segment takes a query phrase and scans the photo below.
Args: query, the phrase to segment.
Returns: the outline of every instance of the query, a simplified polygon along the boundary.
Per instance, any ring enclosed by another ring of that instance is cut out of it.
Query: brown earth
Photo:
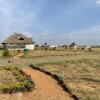
[[[24,55],[23,51],[22,53],[20,53],[12,57],[12,59],[17,59],[23,56]]]
[[[32,92],[24,93],[8,94],[0,94],[0,100],[73,100],[73,99],[70,95],[70,94],[64,91],[60,85],[58,85],[58,82],[50,76],[44,73],[37,70],[33,69],[29,67],[23,67],[23,69],[22,69],[26,74],[31,75],[32,80],[35,82],[35,90]],[[22,56],[23,56],[24,53],[21,53],[13,57],[13,59],[18,59]]]
[[[35,83],[35,90],[33,92],[27,93],[19,93],[8,95],[10,94],[0,94],[0,100],[73,100],[73,98],[71,98],[71,97],[67,92],[63,92],[65,91],[58,85],[57,81],[48,75],[47,75],[44,73],[34,69],[32,69],[28,67],[24,68],[23,67],[23,71],[29,75],[31,75],[32,79]]]

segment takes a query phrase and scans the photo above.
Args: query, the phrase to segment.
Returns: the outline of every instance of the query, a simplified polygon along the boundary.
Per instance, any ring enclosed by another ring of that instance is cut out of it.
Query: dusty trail
[[[64,92],[62,88],[58,85],[57,81],[52,78],[51,76],[47,75],[44,73],[37,70],[35,70],[30,68],[27,68],[23,69],[24,71],[25,72],[28,74],[30,74],[36,85],[36,91],[35,92],[36,100],[71,100],[71,99],[68,93]]]
[[[12,59],[17,59],[23,56],[25,53],[21,52],[23,53],[20,53],[12,57]]]
[[[0,94],[0,100],[73,100],[73,98],[69,95],[70,94],[66,92],[62,89],[63,88],[59,86],[57,81],[50,76],[44,73],[37,70],[33,69],[29,67],[25,67],[22,69],[26,74],[31,75],[32,80],[35,82],[35,90],[32,92],[24,93],[8,94]],[[21,57],[24,53],[20,53],[22,54],[19,54],[13,57],[13,59],[17,59]]]
[[[35,90],[33,92],[27,93],[20,93],[8,95],[9,94],[0,94],[0,100],[73,100],[68,93],[64,92],[62,88],[58,85],[56,80],[49,76],[37,70],[32,69],[28,67],[26,68],[24,68],[23,71],[30,75],[31,75],[32,79],[33,81],[34,79],[35,85]]]

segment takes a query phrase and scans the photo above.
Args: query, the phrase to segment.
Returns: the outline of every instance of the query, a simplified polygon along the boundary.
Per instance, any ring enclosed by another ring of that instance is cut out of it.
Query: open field
[[[36,64],[36,66],[38,66],[44,69],[44,70],[48,70],[55,73],[60,73],[64,75],[65,75],[65,80],[66,84],[75,95],[81,99],[79,100],[100,100],[100,53],[99,49],[94,49],[94,51],[92,52],[82,52],[78,51],[78,52],[69,51],[65,52],[66,51],[46,51],[44,52],[43,50],[44,55],[42,55],[42,52],[38,51],[31,52],[27,57],[29,57],[29,55],[32,57],[36,57],[36,52],[38,57],[38,55],[41,55],[40,58],[43,58],[43,56],[48,57],[48,56],[55,57],[57,56],[59,60],[59,56],[64,60],[59,61],[57,61],[57,59],[52,61],[48,61],[41,63]]]
[[[42,57],[54,57],[63,56],[68,57],[78,55],[84,56],[84,55],[88,56],[86,55],[92,55],[99,54],[100,52],[100,48],[95,48],[93,49],[92,50],[92,51],[78,50],[67,49],[59,50],[39,50],[31,51],[27,54],[23,55],[23,58],[29,58]]]
[[[99,65],[100,60],[83,59],[80,60],[72,60],[68,61],[54,62],[47,63],[37,64],[37,66],[42,66],[42,68],[46,69],[44,70],[49,70],[51,72],[57,73],[65,76],[65,80],[63,81],[65,81],[67,86],[71,89],[72,93],[76,95],[82,100],[98,100],[100,99],[99,95],[100,97],[100,63]]]
[[[28,65],[32,63],[35,65],[40,67],[51,72],[57,73],[65,76],[64,80],[66,84],[75,95],[81,99],[79,100],[100,100],[100,49],[96,49],[98,48],[95,49],[94,48],[92,52],[86,51],[82,51],[64,50],[41,50],[31,51],[30,53],[26,54],[21,58],[17,59],[12,59],[16,65],[20,66],[18,67],[23,67],[23,68]],[[6,64],[4,65],[9,64],[6,62],[10,59],[8,58],[6,59],[1,59],[0,62],[1,65]]]
[[[29,58],[42,57],[48,57],[61,56],[69,56],[74,55],[85,54],[85,52],[84,51],[80,51],[66,50],[35,50],[37,51],[32,51],[29,53],[24,55],[25,58]]]

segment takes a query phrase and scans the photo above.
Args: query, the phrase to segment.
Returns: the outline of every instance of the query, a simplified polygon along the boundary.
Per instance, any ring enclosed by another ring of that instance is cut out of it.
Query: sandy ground
[[[18,59],[24,55],[24,53],[19,53],[19,54],[11,58],[14,59]]]
[[[7,94],[0,94],[0,100],[73,100],[67,92],[63,92],[65,91],[58,85],[57,81],[50,76],[45,74],[46,73],[41,72],[37,70],[32,69],[28,67],[27,67],[23,69],[23,71],[30,75],[31,75],[32,79],[33,81],[34,79],[35,85],[35,90],[33,92],[27,93],[18,93],[9,95]]]
[[[25,93],[19,93],[8,95],[10,94],[0,94],[0,100],[73,100],[73,98],[68,94],[70,93],[64,92],[64,91],[58,84],[58,82],[50,76],[44,73],[34,69],[30,68],[31,67],[21,67],[23,71],[29,75],[31,75],[32,80],[35,82],[35,90],[33,92]],[[24,54],[22,53],[18,55],[12,58],[11,59],[16,60],[14,59],[19,60],[20,60],[20,57]],[[20,62],[19,65],[22,66],[20,65],[24,65],[26,66],[27,63],[28,65],[28,62],[22,63],[19,61],[17,61],[17,63]],[[7,64],[7,62],[9,59],[7,59],[5,60]],[[30,61],[29,62],[30,64]]]

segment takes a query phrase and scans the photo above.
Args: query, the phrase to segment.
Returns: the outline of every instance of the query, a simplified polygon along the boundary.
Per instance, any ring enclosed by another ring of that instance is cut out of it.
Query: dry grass
[[[100,49],[96,49],[98,48],[94,49],[93,48],[93,52],[79,51],[67,50],[39,50],[33,51],[23,56],[22,60],[24,60],[24,63],[22,62],[24,65],[25,62],[29,62],[30,63],[34,62],[34,64],[39,65],[41,67],[42,67],[47,70],[51,71],[55,73],[60,73],[65,75],[65,81],[67,85],[68,86],[69,86],[72,92],[77,95],[80,99],[81,100],[100,100]],[[21,63],[21,58],[20,61]]]
[[[65,75],[65,79],[66,85],[68,85],[73,93],[77,95],[81,100],[98,100],[100,99],[99,95],[100,97],[100,60],[95,60],[83,59],[79,60],[71,60],[69,61],[55,62],[43,64],[37,64],[43,67],[45,67],[45,69],[56,73],[63,73]]]
[[[10,55],[10,56],[14,56],[18,54],[19,52],[16,50],[10,50],[8,51]],[[0,50],[0,57],[3,57],[4,50]]]
[[[28,80],[26,74],[24,73],[15,66],[9,66],[7,67],[0,67],[0,93],[9,93],[22,92],[20,91],[24,92],[31,91],[33,88],[33,82],[30,80]]]
[[[67,56],[74,55],[78,55],[82,53],[82,54],[86,52],[81,51],[77,51],[75,52],[72,50],[35,50],[37,51],[32,51],[29,53],[23,56],[27,58],[38,57],[46,57],[59,56]]]
[[[66,58],[66,59],[62,61],[58,61],[56,60],[52,62],[53,61],[49,61],[45,63],[36,64],[39,66],[45,69],[46,70],[53,71],[51,72],[57,73],[61,73],[65,75],[65,79],[66,85],[70,87],[71,91],[75,94],[81,99],[79,100],[100,100],[100,52],[99,50],[95,50],[92,52],[83,52],[83,53],[78,51],[77,53],[79,53],[78,55],[74,54],[75,55],[71,55],[67,57]],[[72,51],[69,51],[69,55],[70,53]],[[56,54],[58,52],[57,50]],[[64,57],[62,56],[61,56],[62,58]],[[64,52],[63,50],[62,52]],[[68,51],[67,52],[68,54]],[[66,52],[65,53],[66,55]]]
[[[3,50],[0,50],[0,58],[2,56]]]
[[[0,70],[0,85],[4,85],[8,83],[9,84],[10,83],[17,82],[16,78],[13,76],[13,72],[6,70]],[[7,78],[7,76],[8,76],[8,77]]]

